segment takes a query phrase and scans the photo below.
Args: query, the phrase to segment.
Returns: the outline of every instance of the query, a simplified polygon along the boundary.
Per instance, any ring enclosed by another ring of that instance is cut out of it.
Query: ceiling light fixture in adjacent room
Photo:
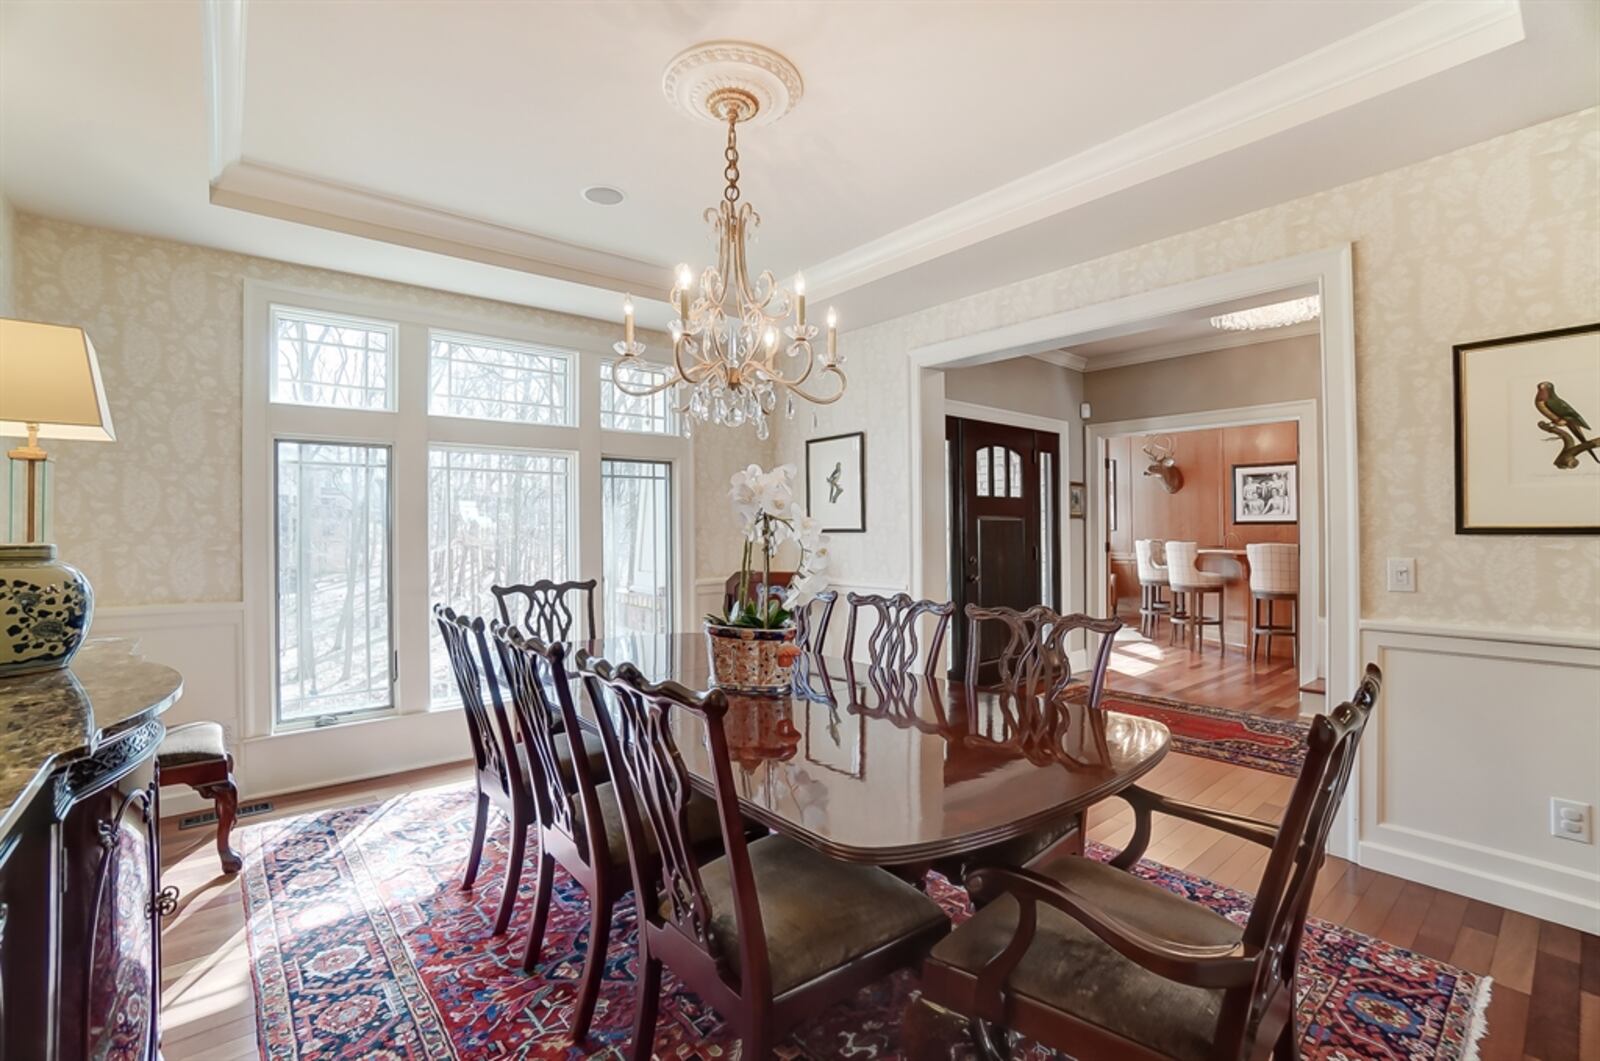
[[[597,205],[612,206],[620,204],[625,198],[625,194],[621,189],[607,185],[593,185],[584,189],[582,193],[583,198],[589,202]]]
[[[1317,319],[1320,315],[1320,296],[1313,295],[1210,317],[1210,324],[1217,329],[1228,331],[1253,331],[1286,327]]]
[[[613,347],[622,358],[612,376],[615,387],[627,394],[643,398],[674,388],[687,419],[736,427],[752,422],[759,438],[769,437],[769,416],[781,401],[792,418],[797,397],[819,405],[837,401],[847,386],[837,348],[836,316],[830,307],[825,350],[818,355],[811,346],[820,329],[807,322],[804,280],[797,275],[792,291],[779,285],[770,270],[751,279],[746,252],[747,237],[761,222],[750,204],[740,202],[737,126],[742,123],[767,124],[787,113],[804,91],[799,72],[784,56],[758,45],[735,41],[714,41],[687,49],[669,63],[661,84],[669,100],[692,116],[727,126],[723,200],[705,212],[718,244],[717,263],[696,273],[686,264],[678,265],[669,299],[678,316],[670,323],[673,359],[669,378],[655,383],[624,366],[636,366],[646,347],[635,339],[632,297],[624,298],[624,339]],[[823,390],[806,389],[829,378]]]

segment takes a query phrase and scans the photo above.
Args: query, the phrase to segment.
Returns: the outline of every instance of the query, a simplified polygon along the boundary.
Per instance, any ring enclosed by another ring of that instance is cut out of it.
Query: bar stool
[[[1196,542],[1168,542],[1166,549],[1168,581],[1174,597],[1174,606],[1170,621],[1173,626],[1172,644],[1176,641],[1177,627],[1183,626],[1186,640],[1193,633],[1192,647],[1203,651],[1203,629],[1207,626],[1216,626],[1219,634],[1219,647],[1225,655],[1225,639],[1223,627],[1225,578],[1218,574],[1199,570],[1197,566],[1198,546]],[[1218,604],[1215,618],[1206,618],[1205,601],[1207,594],[1217,594]]]
[[[1137,571],[1141,592],[1139,614],[1142,626],[1154,623],[1160,614],[1168,614],[1173,610],[1171,604],[1163,598],[1163,589],[1169,588],[1168,567],[1156,561],[1156,541],[1148,539],[1139,539],[1135,543]]]
[[[1247,545],[1246,550],[1250,568],[1249,584],[1252,598],[1250,651],[1252,663],[1256,658],[1258,640],[1264,636],[1266,644],[1266,658],[1270,663],[1273,636],[1286,636],[1292,641],[1294,665],[1298,666],[1298,640],[1297,625],[1299,573],[1298,568],[1298,546],[1294,544],[1264,543]],[[1276,602],[1282,600],[1291,602],[1288,625],[1275,623],[1274,610]],[[1262,604],[1265,604],[1265,621],[1262,616]]]

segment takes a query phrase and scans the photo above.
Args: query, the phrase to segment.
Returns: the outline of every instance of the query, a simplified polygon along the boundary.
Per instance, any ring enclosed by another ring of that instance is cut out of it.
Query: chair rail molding
[[[1600,845],[1556,838],[1550,832],[1550,800],[1559,798],[1600,805],[1600,640],[1512,631],[1377,621],[1363,624],[1362,653],[1385,671],[1384,697],[1362,749],[1359,854],[1360,864],[1593,933],[1600,932]]]

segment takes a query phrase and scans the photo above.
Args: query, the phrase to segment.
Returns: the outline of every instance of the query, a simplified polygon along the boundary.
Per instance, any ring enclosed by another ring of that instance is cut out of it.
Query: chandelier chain
[[[738,166],[739,156],[736,140],[737,111],[730,106],[728,110],[728,134],[725,152],[726,165],[724,175],[728,182],[724,192],[725,201],[736,204],[740,196],[738,185],[740,173]]]

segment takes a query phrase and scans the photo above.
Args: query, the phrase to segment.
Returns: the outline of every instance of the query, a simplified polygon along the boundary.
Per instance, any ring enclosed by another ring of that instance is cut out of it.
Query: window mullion
[[[429,619],[428,492],[429,461],[428,374],[428,329],[420,324],[403,323],[399,329],[396,371],[397,397],[394,443],[394,522],[392,534],[395,565],[394,614],[393,622],[398,661],[396,677],[396,708],[403,714],[426,712],[429,707],[429,651],[433,633]]]

